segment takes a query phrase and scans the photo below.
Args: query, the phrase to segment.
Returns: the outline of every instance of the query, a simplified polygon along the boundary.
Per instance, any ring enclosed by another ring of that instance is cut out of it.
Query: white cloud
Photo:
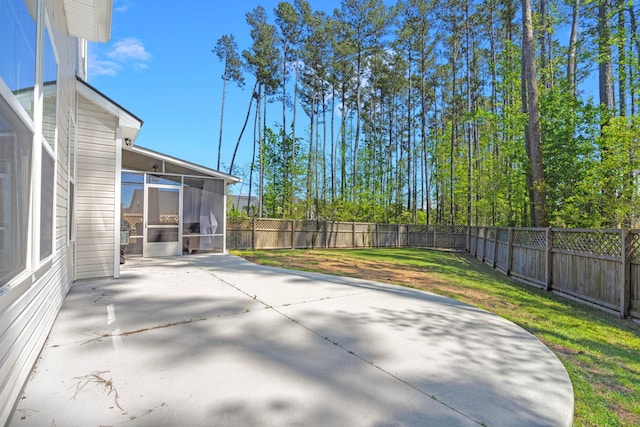
[[[145,49],[144,45],[140,40],[133,38],[125,38],[114,43],[107,54],[108,57],[117,61],[122,62],[131,60],[144,62],[149,60],[151,56]]]
[[[115,76],[122,68],[119,64],[109,61],[96,61],[89,64],[89,73],[92,75],[96,75]]]
[[[140,72],[145,70],[149,68],[149,65],[145,63],[137,63],[133,65],[134,69],[134,70]]]
[[[135,38],[126,38],[114,42],[106,47],[95,44],[91,45],[98,50],[95,52],[91,52],[89,56],[89,75],[114,76],[124,70],[129,69],[138,72],[142,72],[149,68],[149,62],[151,58],[151,54],[145,49],[143,42]]]
[[[129,1],[125,0],[116,0],[114,3],[114,8],[113,10],[118,13],[122,13],[126,12],[130,8],[131,4]]]
[[[118,72],[122,70],[122,65],[118,63],[113,61],[105,60],[100,59],[97,55],[91,52],[89,55],[88,67],[88,71],[89,75],[106,76],[115,76]]]

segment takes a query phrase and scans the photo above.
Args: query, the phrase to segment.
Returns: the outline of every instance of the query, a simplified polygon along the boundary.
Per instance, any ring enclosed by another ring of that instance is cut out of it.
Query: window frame
[[[4,104],[16,114],[17,118],[31,135],[29,143],[31,150],[29,161],[29,187],[25,196],[27,200],[24,215],[27,219],[24,252],[24,267],[8,275],[6,282],[0,285],[0,297],[10,292],[15,299],[50,268],[58,250],[57,242],[63,244],[64,240],[57,241],[58,169],[61,94],[60,85],[60,60],[48,9],[45,4],[45,0],[33,0],[36,11],[33,17],[35,24],[35,56],[33,65],[35,70],[35,84],[33,90],[33,110],[31,114],[0,75],[0,95]],[[44,109],[45,89],[44,84],[45,50],[47,46],[47,38],[50,49],[47,53],[47,61],[55,61],[55,100],[52,119],[48,122],[52,131],[46,139],[44,129]],[[70,109],[69,122],[74,124],[74,167],[77,171],[77,125]],[[46,247],[41,247],[41,232],[51,227],[51,237],[43,240]],[[47,180],[47,185],[50,189],[47,201],[43,203],[43,178]],[[43,156],[48,156],[47,161],[53,170],[48,170],[47,177],[43,176]],[[69,197],[67,202],[71,207],[68,215],[72,224],[75,219],[72,214],[74,198]],[[71,243],[76,237],[70,224],[69,239],[64,239]],[[75,185],[75,171],[69,181]]]
[[[68,218],[67,225],[67,245],[75,244],[76,238],[75,222],[76,220],[75,210],[76,198],[76,182],[77,160],[77,131],[78,133],[77,122],[72,109],[70,107],[68,115],[68,129],[67,154],[68,158],[67,169],[67,214]]]
[[[40,238],[38,246],[38,253],[34,255],[34,264],[42,265],[55,256],[57,251],[56,234],[57,175],[58,129],[60,91],[59,86],[59,59],[47,9],[44,4],[44,0],[39,0],[39,19],[37,44],[40,48],[37,53],[36,80],[39,88],[37,104],[39,113],[39,141],[41,149],[41,156],[48,155],[53,165],[50,175],[51,181],[51,195],[47,194],[47,200],[50,204],[48,215],[44,210],[48,206],[44,205],[43,183],[47,179],[41,174],[45,172],[43,168],[44,164],[42,157],[36,173],[40,174],[39,180],[40,184],[37,192],[39,200],[38,207],[39,212],[34,212],[34,216],[39,216],[38,226]],[[48,140],[44,133],[45,121],[45,77],[46,45],[44,40],[48,38],[52,53],[52,58],[55,62],[55,98],[52,141]],[[43,224],[51,228],[48,240],[43,234]],[[49,243],[51,247],[43,248],[43,238],[45,243]]]

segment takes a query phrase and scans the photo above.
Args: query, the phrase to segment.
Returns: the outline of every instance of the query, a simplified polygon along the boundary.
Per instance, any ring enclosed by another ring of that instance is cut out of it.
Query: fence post
[[[628,243],[630,230],[624,229],[620,229],[621,237],[621,282],[620,305],[620,316],[623,318],[628,317],[630,313],[631,282],[630,281],[630,245]]]
[[[291,220],[291,240],[290,238],[291,245],[291,249],[295,249],[295,220]]]
[[[379,248],[380,246],[380,241],[379,228],[380,224],[376,222],[376,247]]]
[[[475,239],[474,250],[472,254],[470,250],[470,252],[473,256],[475,258],[477,257],[478,243],[478,227],[477,225],[470,228],[470,234],[473,233],[475,233]]]
[[[437,241],[436,243],[437,235],[437,227],[435,224],[433,227],[433,248],[437,248]]]
[[[486,255],[487,237],[487,227],[483,227],[484,232],[483,235],[483,252],[481,261],[484,263],[485,261]]]
[[[356,230],[355,222],[356,221],[352,222],[352,248],[356,248],[356,239],[355,234],[356,236],[355,228]]]
[[[252,250],[256,250],[256,219],[254,216],[252,226],[252,240],[251,247],[252,245]]]
[[[513,228],[509,226],[508,231],[507,256],[506,276],[511,276],[512,265],[513,257],[513,245],[514,235]]]
[[[328,241],[327,224],[327,220],[326,220],[324,221],[323,222],[323,246],[326,250],[328,246]]]
[[[545,290],[550,291],[552,288],[552,281],[553,259],[553,232],[551,228],[547,226],[546,233],[546,240],[545,263]]]
[[[410,225],[406,224],[402,227],[404,227],[405,238],[405,242],[404,247],[410,247],[410,237],[409,226]]]
[[[499,228],[495,226],[494,233],[494,250],[493,255],[492,268],[496,269],[497,263],[498,250],[499,244],[498,246]]]

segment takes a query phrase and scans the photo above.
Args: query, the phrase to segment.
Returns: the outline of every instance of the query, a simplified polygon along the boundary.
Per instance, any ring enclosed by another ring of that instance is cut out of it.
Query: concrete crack
[[[131,331],[122,332],[118,333],[101,333],[93,332],[98,336],[82,343],[82,345],[102,340],[103,339],[111,337],[120,337],[133,335],[154,330],[167,328],[180,325],[188,324],[201,321],[208,320],[205,316],[204,318],[194,319],[185,320],[176,322],[172,322],[154,326]]]

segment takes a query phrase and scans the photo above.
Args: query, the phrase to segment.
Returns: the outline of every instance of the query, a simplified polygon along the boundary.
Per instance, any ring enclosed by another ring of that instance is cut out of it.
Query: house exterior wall
[[[119,171],[116,172],[116,131],[119,120],[82,96],[78,96],[78,166],[76,182],[77,205],[76,212],[77,219],[76,238],[77,252],[76,279],[81,279],[114,276],[114,245],[116,228],[120,226],[115,220],[116,206],[120,207],[115,193],[119,190],[116,180]]]
[[[75,86],[78,61],[79,40],[67,36],[62,0],[41,0],[50,23],[49,33],[56,53],[58,66],[57,81],[58,86],[56,132],[55,145],[53,149],[55,162],[53,212],[53,241],[52,254],[41,260],[32,255],[25,269],[0,288],[0,425],[5,425],[24,384],[27,379],[50,330],[63,300],[73,282],[73,244],[69,240],[68,158],[69,116],[75,114]],[[41,143],[37,139],[41,131],[37,129],[39,120],[34,120],[31,124],[27,123],[34,133],[34,147]],[[23,214],[33,217],[39,216],[32,202],[30,211]],[[28,230],[33,242],[35,233],[32,220]],[[31,169],[38,167],[39,163],[34,153]],[[10,97],[4,91],[1,96],[11,104]],[[36,19],[39,26],[44,25],[42,15]],[[32,183],[40,175],[37,171],[32,173]]]

